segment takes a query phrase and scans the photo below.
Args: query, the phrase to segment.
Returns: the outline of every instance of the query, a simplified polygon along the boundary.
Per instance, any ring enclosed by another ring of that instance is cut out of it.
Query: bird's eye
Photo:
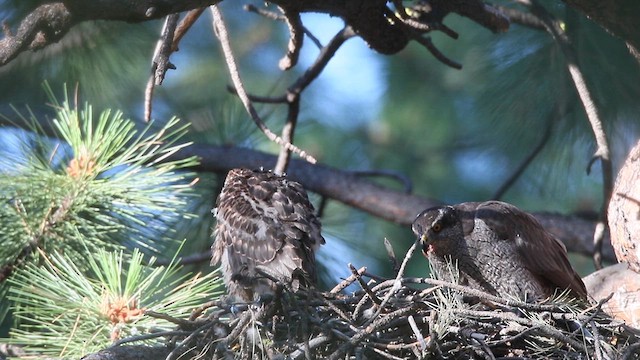
[[[439,233],[442,229],[442,225],[439,223],[437,223],[433,225],[432,230],[437,233]]]

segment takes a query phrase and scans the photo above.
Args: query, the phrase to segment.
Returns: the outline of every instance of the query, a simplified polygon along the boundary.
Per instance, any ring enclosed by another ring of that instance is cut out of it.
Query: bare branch
[[[280,7],[281,11],[283,12],[284,18],[289,30],[290,38],[287,48],[287,52],[284,57],[280,60],[279,64],[280,70],[288,70],[297,64],[301,49],[303,45],[304,33],[302,22],[299,13],[294,11],[288,11],[286,8]]]
[[[172,44],[172,52],[178,51],[178,46],[180,42],[184,36],[206,9],[207,8],[202,7],[202,8],[195,9],[188,12],[177,27],[175,31],[175,35]]]
[[[251,4],[247,4],[243,6],[246,11],[253,12],[260,15],[272,20],[281,21],[286,21],[284,16],[264,9],[258,8]],[[302,26],[302,29],[305,35],[307,35],[312,42],[319,48],[322,48],[322,44],[320,42],[306,27]]]
[[[287,120],[282,130],[281,136],[283,140],[288,143],[293,143],[294,139],[294,134],[299,113],[300,103],[299,97],[295,97],[292,101],[288,102]],[[287,170],[290,159],[291,152],[286,146],[281,146],[277,162],[274,171],[277,174],[284,174]]]
[[[403,187],[403,191],[408,194],[412,192],[413,186],[411,179],[405,175],[399,172],[391,170],[359,170],[352,172],[355,174],[360,176],[369,177],[386,177],[394,180],[400,183]]]
[[[9,33],[8,29],[5,29],[5,37],[0,40],[0,66],[5,65],[16,57],[22,52],[28,50],[37,50],[42,48],[51,43],[59,41],[75,23],[75,20],[63,3],[51,3],[39,6],[22,20],[15,35]]]
[[[247,94],[239,74],[231,48],[225,24],[221,13],[216,4],[210,7],[213,17],[213,27],[220,41],[232,81],[240,99],[248,113],[259,128],[271,141],[275,142],[291,151],[295,152],[302,158],[314,164],[316,160],[305,152],[294,145],[285,141],[270,130],[262,120],[253,106]]]
[[[169,56],[174,52],[178,50],[178,44],[186,33],[204,11],[205,7],[200,9],[191,10],[180,23],[175,27],[172,22],[177,21],[178,15],[175,14],[168,16],[162,32],[161,38],[158,42],[153,59],[151,74],[145,87],[144,116],[144,121],[150,121],[152,110],[152,100],[155,87],[161,84],[168,69],[176,69],[169,61]]]
[[[157,86],[161,85],[168,69],[175,69],[174,65],[170,63],[169,58],[174,48],[173,42],[176,28],[178,23],[179,15],[177,14],[170,14],[166,19],[161,33],[161,37],[157,45],[153,61],[154,67],[153,75],[155,79],[153,83]]]
[[[145,91],[145,95],[144,106],[145,104],[144,119],[147,122],[151,120],[152,104],[152,98],[154,91],[154,87],[161,85],[168,69],[176,69],[174,65],[170,63],[169,58],[175,48],[173,44],[175,32],[179,17],[179,14],[172,14],[166,17],[160,38],[157,43],[154,53],[151,69],[151,73]]]
[[[539,30],[546,31],[545,24],[536,16],[530,13],[524,12],[516,9],[503,6],[496,6],[511,22],[526,26],[530,28]]]
[[[444,64],[456,69],[462,69],[462,65],[450,59],[440,52],[440,50],[436,48],[432,41],[430,37],[416,36],[412,38],[422,45],[438,60]]]
[[[353,29],[347,26],[337,33],[326,46],[322,48],[318,56],[314,62],[305,72],[293,85],[289,87],[287,97],[288,99],[292,99],[300,95],[312,81],[316,79],[334,55],[344,42],[354,36],[356,35]]]

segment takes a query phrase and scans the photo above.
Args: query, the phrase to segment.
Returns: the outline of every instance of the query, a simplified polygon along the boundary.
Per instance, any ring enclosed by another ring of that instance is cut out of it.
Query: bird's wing
[[[497,201],[488,201],[478,205],[475,217],[482,219],[501,239],[513,241],[516,245],[524,265],[534,274],[541,277],[546,282],[560,289],[569,289],[576,295],[584,299],[587,297],[587,292],[584,284],[569,262],[565,246],[558,240],[545,230],[533,216],[520,210],[513,205]]]

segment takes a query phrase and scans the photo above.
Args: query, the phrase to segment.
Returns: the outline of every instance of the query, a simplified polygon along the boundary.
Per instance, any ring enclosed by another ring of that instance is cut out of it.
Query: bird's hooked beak
[[[432,251],[432,246],[433,241],[428,238],[426,233],[425,233],[420,236],[420,242],[422,246],[422,250],[425,255]]]

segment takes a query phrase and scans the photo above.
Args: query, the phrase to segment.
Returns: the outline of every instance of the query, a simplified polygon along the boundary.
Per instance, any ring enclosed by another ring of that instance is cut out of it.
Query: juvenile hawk
[[[217,223],[214,232],[215,239],[212,248],[212,266],[220,263],[225,284],[231,297],[238,301],[255,301],[260,296],[273,294],[276,287],[274,282],[267,277],[272,277],[295,288],[300,284],[306,285],[315,283],[316,279],[315,252],[325,241],[321,234],[321,225],[303,187],[298,183],[268,171],[254,171],[243,169],[233,169],[228,173],[222,190],[217,201],[216,213]]]
[[[488,201],[480,203],[471,202],[450,206],[444,206],[427,209],[417,216],[412,227],[413,231],[421,240],[423,250],[437,275],[446,278],[451,271],[447,266],[448,259],[457,265],[460,282],[499,296],[509,295],[532,301],[541,300],[561,291],[568,289],[572,296],[586,300],[587,292],[584,284],[569,262],[565,246],[544,229],[535,218],[510,204],[498,201]]]

